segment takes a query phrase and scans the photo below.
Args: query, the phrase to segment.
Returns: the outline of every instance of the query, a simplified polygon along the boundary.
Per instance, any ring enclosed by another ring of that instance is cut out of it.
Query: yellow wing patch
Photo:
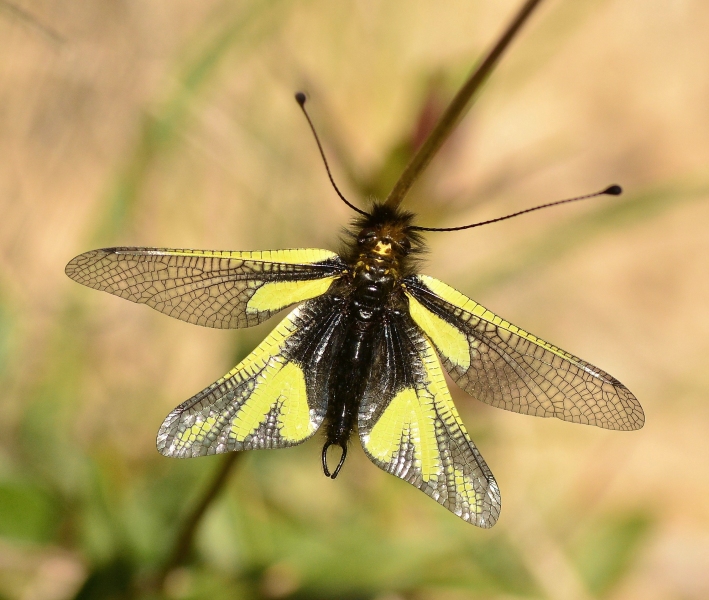
[[[426,275],[418,275],[419,279],[433,292],[441,298],[460,309],[470,313],[500,328],[511,332],[577,365],[577,358],[570,354],[505,320],[441,281]],[[439,346],[441,348],[447,350],[446,346]]]
[[[446,357],[453,363],[466,371],[470,366],[470,358],[471,346],[466,337],[460,330],[437,315],[428,310],[412,296],[407,293],[411,317],[434,343],[439,349],[444,349]]]
[[[416,390],[409,388],[401,391],[393,398],[371,431],[366,444],[368,450],[376,458],[385,462],[391,462],[399,453],[402,443],[408,440],[414,447],[414,466],[420,469],[423,481],[428,481],[440,471],[440,458],[435,431],[435,422],[436,416],[433,410],[433,398],[417,395]]]
[[[264,378],[257,383],[254,391],[237,413],[232,422],[231,430],[237,442],[242,442],[250,435],[254,433],[267,418],[269,413],[274,407],[278,406],[278,425],[280,436],[289,442],[295,443],[308,437],[314,430],[309,418],[309,411],[304,373],[295,363],[282,364],[278,363],[265,372]]]
[[[446,470],[447,476],[459,496],[467,500],[467,505],[466,507],[469,512],[477,515],[482,512],[483,502],[483,495],[475,490],[474,484],[471,478],[466,476],[462,470],[456,468],[451,463]]]
[[[429,382],[429,387],[434,398],[438,418],[445,424],[447,431],[456,431],[456,436],[468,442],[470,438],[453,402],[437,357],[429,345],[423,357],[424,366]],[[448,481],[448,486],[454,490],[461,500],[463,505],[463,511],[475,514],[480,514],[483,507],[482,495],[476,491],[473,480],[465,475],[459,464],[450,461],[446,466],[446,477]],[[493,481],[493,486],[496,491],[496,485]]]
[[[266,283],[259,287],[249,300],[246,308],[247,312],[255,313],[261,311],[277,311],[295,303],[315,297],[325,293],[336,278],[332,277],[301,281],[281,281]]]
[[[178,437],[180,446],[191,445],[196,443],[200,443],[205,439],[206,435],[210,432],[217,421],[216,417],[208,417],[207,419],[197,422],[190,427],[181,432]]]
[[[293,310],[250,355],[201,394],[204,404],[192,412],[185,412],[179,407],[165,420],[158,436],[158,448],[164,454],[170,456],[194,456],[207,452],[207,448],[214,448],[218,453],[245,443],[250,447],[281,447],[300,443],[312,435],[320,424],[322,417],[311,414],[304,370],[298,363],[287,359],[284,353],[290,337],[298,332],[301,307]],[[250,439],[267,421],[272,424],[262,439]],[[229,390],[234,390],[234,397],[228,398]]]

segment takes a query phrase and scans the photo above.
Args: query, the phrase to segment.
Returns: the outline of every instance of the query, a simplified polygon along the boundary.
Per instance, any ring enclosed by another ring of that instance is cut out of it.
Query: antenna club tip
[[[616,196],[621,195],[623,191],[621,186],[616,184],[614,184],[605,189],[602,193],[603,194]]]
[[[302,107],[305,105],[306,101],[306,95],[302,92],[300,91],[295,94],[295,98],[299,105]]]

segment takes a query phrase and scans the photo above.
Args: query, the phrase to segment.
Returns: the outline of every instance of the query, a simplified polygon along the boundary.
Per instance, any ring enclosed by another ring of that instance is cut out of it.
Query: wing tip
[[[70,260],[66,265],[64,271],[65,275],[71,279],[74,280],[76,279],[74,277],[76,266],[75,262],[78,257],[78,256]]]
[[[115,247],[111,248],[97,249],[87,251],[77,255],[70,260],[66,265],[64,271],[69,278],[79,283],[86,285],[84,282],[79,279],[83,269],[87,264],[91,264],[97,260],[109,254],[114,254],[121,248]]]
[[[171,451],[169,447],[163,447],[161,448],[158,444],[157,449],[157,451],[163,456],[168,458],[172,458],[176,457],[174,453]]]
[[[476,526],[482,529],[491,529],[497,522],[499,515],[497,516],[489,515],[487,518],[481,517],[476,518],[476,520],[470,522]]]
[[[444,504],[441,505],[455,515],[465,521],[482,529],[490,529],[496,524],[499,518],[501,509],[501,505],[498,503],[493,505],[480,507],[480,511],[475,511],[471,510],[467,513],[463,513],[455,510],[455,509]]]
[[[637,410],[633,414],[635,418],[630,427],[629,431],[635,431],[639,430],[643,428],[645,424],[645,414],[641,406],[638,403]]]
[[[474,524],[479,527],[485,529],[492,528],[498,521],[501,511],[502,504],[501,501],[501,494],[497,482],[491,477],[488,481],[488,488],[485,494],[487,502],[481,501],[481,510]]]

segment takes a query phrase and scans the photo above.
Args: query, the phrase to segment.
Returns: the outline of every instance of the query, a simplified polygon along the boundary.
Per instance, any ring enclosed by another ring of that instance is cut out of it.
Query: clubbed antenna
[[[358,213],[366,216],[370,216],[366,212],[358,208],[348,201],[341,192],[335,182],[330,170],[323,148],[311,119],[305,107],[306,99],[306,95],[302,92],[296,92],[295,98],[302,110],[307,120],[316,142],[326,169],[330,181],[334,189],[342,201],[349,207]]]
[[[509,219],[524,214],[546,208],[567,203],[588,199],[604,195],[611,195],[616,196],[622,194],[622,188],[618,185],[611,185],[605,189],[595,193],[553,202],[526,209],[504,216],[463,226],[444,228],[434,228],[414,226],[409,227],[408,230],[419,231],[455,231],[473,228]]]

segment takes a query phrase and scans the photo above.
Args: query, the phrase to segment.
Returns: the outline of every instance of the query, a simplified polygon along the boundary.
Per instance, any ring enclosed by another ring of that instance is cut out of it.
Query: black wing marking
[[[183,458],[239,450],[287,447],[301,443],[313,435],[324,419],[333,357],[340,344],[342,311],[327,295],[306,302],[292,311],[256,349],[229,373],[173,410],[164,421],[157,436],[157,449],[166,456]]]
[[[490,470],[468,435],[452,401],[437,357],[431,344],[407,315],[390,314],[375,351],[375,359],[359,412],[358,427],[362,445],[369,458],[382,469],[411,483],[461,518],[480,527],[492,527],[499,516],[501,504],[499,488]]]
[[[493,406],[520,413],[544,417],[555,417],[563,420],[617,430],[636,430],[644,425],[644,413],[635,396],[620,382],[600,369],[511,324],[442,282],[427,276],[414,276],[406,279],[405,285],[413,317],[431,338],[443,360],[444,367],[460,387],[476,398]]]
[[[113,294],[137,303],[144,303],[169,316],[198,325],[222,329],[250,327],[263,321],[287,306],[324,293],[332,281],[344,271],[345,265],[337,255],[326,250],[304,249],[252,252],[138,248],[111,248],[87,252],[72,259],[66,267],[66,274],[72,279],[86,286]]]

